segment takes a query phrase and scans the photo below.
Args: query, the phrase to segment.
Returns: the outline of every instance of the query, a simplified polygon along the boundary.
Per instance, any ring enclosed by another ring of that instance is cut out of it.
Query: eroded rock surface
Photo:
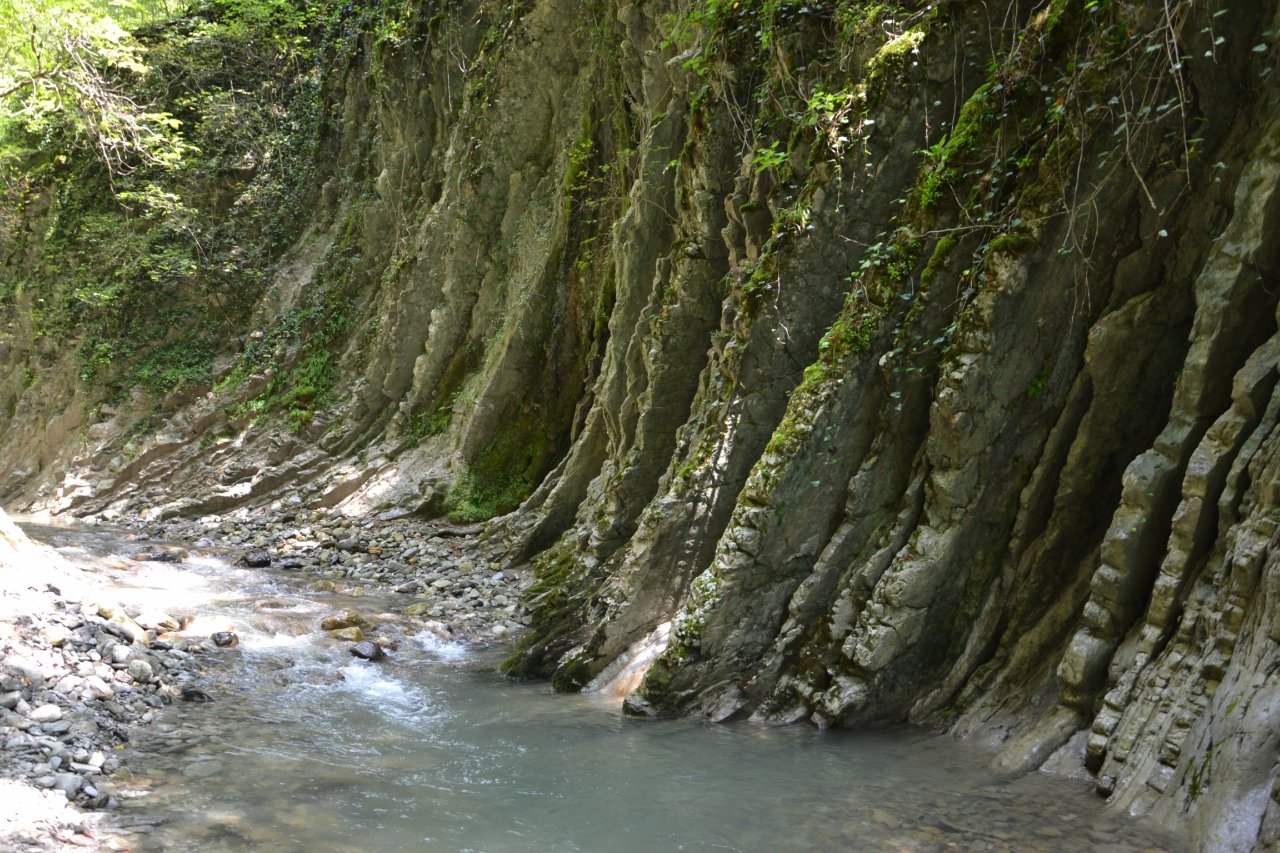
[[[847,726],[912,720],[990,743],[1004,768],[1087,772],[1118,808],[1156,813],[1209,848],[1272,846],[1280,833],[1279,648],[1280,413],[1277,318],[1280,289],[1277,6],[1117,3],[943,4],[861,14],[844,2],[681,26],[676,3],[463,3],[417,26],[407,48],[356,51],[333,90],[325,175],[309,232],[282,263],[254,318],[263,327],[292,307],[321,264],[345,258],[359,315],[340,351],[339,405],[294,430],[227,416],[228,406],[258,394],[265,377],[172,406],[164,428],[127,440],[125,409],[80,434],[85,390],[51,381],[36,395],[10,370],[0,386],[0,498],[92,516],[199,517],[243,507],[346,512],[359,520],[318,545],[272,550],[271,559],[387,578],[414,596],[443,582],[458,599],[479,588],[515,616],[517,591],[532,610],[532,626],[507,670],[577,690],[665,621],[672,639],[628,704],[635,712]],[[370,545],[359,527],[377,513],[476,518],[515,507],[486,527],[482,551],[512,566],[531,560],[537,583],[503,591],[411,570],[420,542]]]

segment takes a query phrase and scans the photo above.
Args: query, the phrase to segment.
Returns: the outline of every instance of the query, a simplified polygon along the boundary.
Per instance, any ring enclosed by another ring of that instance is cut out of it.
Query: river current
[[[512,683],[495,674],[504,647],[477,648],[432,631],[410,632],[389,659],[374,663],[357,660],[317,626],[324,616],[342,612],[391,613],[401,600],[384,591],[352,596],[312,592],[296,573],[233,568],[216,555],[193,554],[184,564],[137,564],[110,558],[139,547],[112,532],[24,525],[29,533],[108,576],[122,599],[201,618],[214,629],[234,626],[240,645],[211,652],[212,668],[201,685],[214,701],[165,707],[151,726],[137,728],[115,787],[122,802],[116,814],[139,851],[350,853],[354,851],[882,851],[1102,851],[1112,853],[1179,849],[1158,827],[1106,813],[1086,783],[1035,773],[1010,780],[985,771],[986,754],[951,739],[907,731],[865,733],[686,721],[637,721],[622,716],[617,701],[598,694],[555,695],[545,685]]]

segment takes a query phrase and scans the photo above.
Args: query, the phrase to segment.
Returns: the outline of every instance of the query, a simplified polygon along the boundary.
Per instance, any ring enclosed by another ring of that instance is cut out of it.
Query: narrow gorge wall
[[[325,93],[330,114],[308,229],[276,268],[245,334],[271,343],[277,324],[309,299],[349,318],[333,341],[336,405],[287,424],[247,417],[243,405],[304,356],[290,346],[191,401],[169,400],[163,429],[125,440],[126,407],[94,426],[67,402],[75,383],[54,384],[58,352],[12,313],[0,411],[6,429],[0,471],[7,503],[105,517],[113,513],[196,514],[289,500],[356,513],[400,509],[470,520],[519,508],[488,523],[486,545],[536,569],[535,624],[505,669],[577,690],[664,622],[672,640],[627,705],[632,712],[852,726],[911,720],[991,744],[1004,768],[1086,769],[1117,808],[1155,814],[1217,850],[1268,846],[1280,835],[1280,546],[1280,335],[1278,6],[1274,3],[952,2],[927,5],[600,3],[542,0],[515,4],[453,3],[416,17],[394,42],[365,40]]]

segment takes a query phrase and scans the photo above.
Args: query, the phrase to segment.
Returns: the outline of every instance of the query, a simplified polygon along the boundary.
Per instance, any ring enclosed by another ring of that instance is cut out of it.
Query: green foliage
[[[925,211],[933,210],[944,197],[944,192],[952,177],[951,173],[945,169],[936,166],[921,173],[916,190],[918,206]]]
[[[112,175],[128,173],[140,167],[177,168],[192,148],[179,132],[183,122],[138,93],[152,75],[145,48],[125,25],[137,25],[167,13],[162,3],[111,4],[81,0],[0,0],[0,166],[9,168],[34,140],[54,140],[75,150],[92,152]]]
[[[953,235],[949,234],[938,240],[933,252],[921,273],[920,280],[922,287],[927,287],[942,268],[950,254],[954,251],[959,244],[958,238]]]
[[[942,201],[967,164],[964,159],[973,152],[977,146],[985,125],[989,123],[992,117],[988,95],[988,84],[983,84],[963,105],[953,130],[934,144],[917,152],[926,160],[916,184],[915,196],[918,207],[924,211],[931,211]]]
[[[585,189],[589,176],[588,172],[592,154],[595,144],[590,135],[584,134],[570,149],[568,157],[564,182],[567,191],[565,196],[570,196]]]
[[[745,265],[741,273],[738,289],[749,306],[754,306],[775,292],[777,281],[777,260],[774,253],[770,252],[762,256],[758,263]]]
[[[438,405],[433,411],[420,413],[413,418],[409,432],[416,441],[426,437],[441,435],[447,430],[453,418],[454,410],[459,395],[455,393],[452,397]]]
[[[330,289],[325,281],[319,281],[307,304],[283,314],[267,331],[255,334],[245,348],[237,364],[223,381],[223,386],[238,385],[254,374],[269,373],[270,377],[263,391],[252,399],[240,405],[234,414],[264,417],[273,413],[283,413],[294,429],[309,424],[315,411],[332,405],[341,355],[352,333],[358,302],[343,289]],[[346,283],[354,257],[349,251],[330,256],[325,276],[336,285]]]
[[[870,91],[882,89],[889,79],[900,77],[900,72],[911,55],[918,55],[920,46],[926,35],[926,30],[922,27],[914,27],[898,34],[885,43],[877,53],[868,61],[866,71],[866,88]]]
[[[523,476],[500,472],[480,473],[467,469],[458,479],[448,497],[449,517],[455,521],[467,523],[484,521],[515,509],[531,489],[531,484]]]
[[[685,61],[686,67],[703,77],[709,76],[713,65],[720,59],[772,51],[781,35],[803,20],[819,22],[841,15],[853,16],[866,4],[849,0],[838,3],[812,2],[808,0],[694,0],[683,5],[680,11],[669,16],[665,24],[669,42],[683,48],[698,47]],[[874,4],[878,10],[885,4]]]
[[[516,653],[502,663],[500,669],[510,677],[523,678],[544,675],[558,664],[567,650],[577,644],[575,637],[580,620],[579,615],[587,603],[591,572],[578,561],[573,542],[562,540],[537,556],[532,565],[535,581],[526,594],[533,607],[531,623],[533,630],[519,638]]]
[[[809,96],[805,102],[801,125],[813,129],[818,139],[825,147],[831,157],[839,159],[854,140],[865,139],[865,134],[874,121],[860,117],[863,96],[859,87],[849,85],[830,91],[823,84],[819,84]]]
[[[992,239],[987,246],[987,256],[997,253],[1004,253],[1012,255],[1016,255],[1026,251],[1037,245],[1037,240],[1032,234],[1020,228],[1015,228]]]
[[[545,449],[539,441],[527,441],[519,423],[514,423],[508,431],[490,443],[462,473],[455,483],[447,498],[449,517],[460,522],[472,522],[483,521],[514,510],[532,490]]]
[[[1049,372],[1048,368],[1043,368],[1029,383],[1026,390],[1026,397],[1030,400],[1039,397],[1044,391],[1047,386]]]
[[[759,148],[754,151],[752,157],[752,166],[755,172],[759,173],[771,169],[780,169],[788,160],[788,153],[782,148],[779,141],[775,140],[766,148]]]
[[[26,276],[0,286],[6,299],[23,289],[32,300],[38,332],[70,341],[80,356],[80,377],[112,396],[136,385],[157,394],[208,379],[214,354],[234,336],[262,289],[269,262],[294,239],[315,183],[315,153],[322,116],[323,77],[314,59],[329,48],[345,7],[278,0],[208,0],[185,9],[156,1],[137,4],[55,0],[0,0],[0,46],[10,60],[0,105],[0,172],[6,180],[0,203],[0,232],[20,233],[21,210],[29,198],[52,186],[55,195],[38,263]],[[271,397],[298,422],[304,422],[332,382],[335,324],[312,319],[307,332],[321,329],[320,342],[297,349],[296,379]],[[66,98],[84,90],[97,99],[86,105]],[[14,37],[35,27],[28,47]],[[160,136],[144,134],[141,123],[151,122]],[[32,25],[33,16],[44,11],[48,20]]]
[[[153,393],[162,394],[176,387],[199,385],[208,381],[215,348],[212,339],[194,334],[188,337],[165,344],[152,350],[133,368],[132,373],[135,382]]]

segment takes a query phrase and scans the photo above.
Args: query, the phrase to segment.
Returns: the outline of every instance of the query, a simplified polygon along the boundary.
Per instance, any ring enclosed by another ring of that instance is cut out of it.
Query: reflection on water
[[[158,564],[115,571],[115,582],[145,594],[152,605],[235,623],[241,645],[215,653],[211,703],[173,706],[150,729],[140,730],[127,758],[134,775],[120,817],[137,825],[137,850],[268,851],[639,851],[885,850],[1132,851],[1175,848],[1148,826],[1107,816],[1085,786],[1037,774],[1003,781],[981,771],[985,756],[952,741],[913,733],[859,733],[629,720],[596,696],[553,696],[545,687],[513,684],[493,674],[503,649],[478,651],[430,632],[411,631],[391,658],[376,664],[358,661],[316,628],[323,615],[353,609],[375,614],[393,607],[393,596],[350,598],[305,592],[304,579],[258,570],[233,569],[208,556],[177,566]],[[97,559],[129,548],[91,531],[72,544]],[[35,531],[41,538],[73,535]]]

